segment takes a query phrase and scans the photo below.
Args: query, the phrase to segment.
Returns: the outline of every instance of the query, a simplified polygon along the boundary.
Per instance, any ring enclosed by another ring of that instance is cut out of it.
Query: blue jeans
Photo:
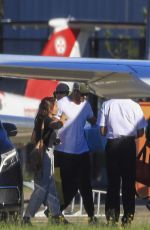
[[[60,207],[59,199],[58,198],[55,183],[54,176],[52,170],[53,164],[52,159],[53,153],[53,149],[50,149],[50,154],[46,151],[44,155],[43,164],[42,168],[41,173],[39,171],[39,175],[35,179],[35,187],[33,192],[31,196],[24,216],[29,217],[33,217],[40,207],[42,203],[47,206],[50,211],[52,215],[52,216],[59,215],[61,214]]]

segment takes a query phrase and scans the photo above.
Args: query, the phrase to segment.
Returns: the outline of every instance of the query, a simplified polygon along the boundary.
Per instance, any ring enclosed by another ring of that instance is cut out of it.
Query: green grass
[[[119,227],[121,226],[115,227],[108,227],[103,224],[105,223],[99,223],[99,225],[97,226],[90,226],[86,224],[81,224],[75,223],[68,225],[64,225],[66,226],[61,225],[55,226],[57,225],[52,225],[45,223],[41,223],[33,222],[33,226],[32,227],[24,226],[19,225],[21,224],[15,225],[10,223],[8,224],[1,223],[0,225],[0,229],[3,230],[21,230],[19,229],[26,230],[92,230],[90,229],[94,230],[103,229],[103,230],[116,229],[123,229]],[[145,222],[138,224],[139,223],[134,223],[131,225],[132,226],[125,229],[138,230],[149,230],[150,228],[150,223],[144,223]]]

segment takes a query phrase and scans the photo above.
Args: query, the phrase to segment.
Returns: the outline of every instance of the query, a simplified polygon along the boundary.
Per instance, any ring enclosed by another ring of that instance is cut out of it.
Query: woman
[[[53,173],[53,147],[55,144],[57,136],[55,130],[56,130],[62,127],[64,122],[65,118],[61,117],[63,118],[59,121],[54,118],[58,111],[57,103],[56,103],[54,98],[50,97],[46,97],[41,101],[37,115],[35,119],[34,132],[33,130],[32,140],[36,145],[41,139],[44,144],[44,152],[43,157],[42,166],[35,174],[35,188],[32,194],[27,208],[25,214],[23,218],[23,224],[31,224],[30,218],[33,217],[40,207],[43,202],[47,206],[51,213],[51,221],[54,223],[62,223],[66,224],[68,223],[62,214],[60,210],[60,206],[59,201],[57,195]]]

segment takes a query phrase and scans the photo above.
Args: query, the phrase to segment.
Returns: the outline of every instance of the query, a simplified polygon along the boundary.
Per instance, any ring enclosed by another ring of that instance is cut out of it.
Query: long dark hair
[[[34,121],[34,128],[32,133],[31,140],[33,143],[37,143],[41,137],[41,130],[43,129],[42,126],[44,119],[49,116],[49,114],[50,110],[54,107],[55,101],[56,100],[52,97],[46,97],[42,99],[39,105],[38,111]]]
[[[49,115],[49,111],[54,107],[55,102],[55,98],[53,97],[46,97],[42,99],[39,105],[38,111],[36,116],[35,118],[35,122],[36,124],[39,120],[42,121],[43,121],[45,117],[47,117]]]

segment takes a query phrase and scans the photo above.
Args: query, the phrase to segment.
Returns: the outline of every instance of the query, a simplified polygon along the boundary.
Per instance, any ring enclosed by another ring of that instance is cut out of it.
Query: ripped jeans
[[[53,166],[53,148],[48,148],[45,153],[44,156],[42,168],[41,172],[35,179],[35,187],[33,192],[30,198],[29,203],[25,212],[25,215],[23,216],[29,217],[33,217],[40,207],[42,203],[46,206],[47,206],[50,211],[52,215],[52,216],[59,215],[61,214],[60,207],[59,199],[58,198],[55,184]]]

